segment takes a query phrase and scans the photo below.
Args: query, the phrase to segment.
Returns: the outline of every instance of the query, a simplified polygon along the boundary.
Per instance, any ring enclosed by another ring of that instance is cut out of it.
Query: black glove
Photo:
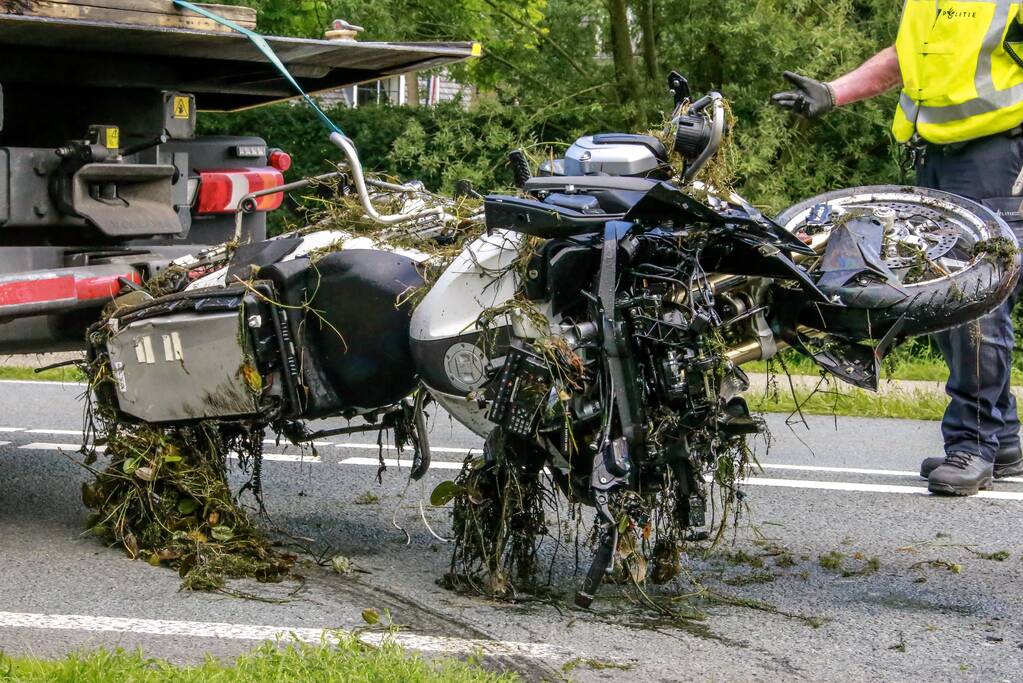
[[[835,93],[830,85],[786,70],[782,76],[797,89],[774,94],[771,99],[778,106],[806,118],[816,118],[825,114],[832,110],[836,105]]]

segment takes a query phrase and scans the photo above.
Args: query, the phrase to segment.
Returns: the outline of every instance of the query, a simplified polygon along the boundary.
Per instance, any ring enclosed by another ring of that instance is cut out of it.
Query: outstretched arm
[[[891,46],[881,51],[855,70],[829,83],[834,93],[836,106],[841,106],[872,98],[884,93],[902,84],[902,76],[895,47]]]
[[[791,72],[786,72],[782,75],[794,86],[793,90],[777,93],[771,98],[777,105],[807,118],[816,118],[836,107],[868,99],[884,93],[901,84],[902,80],[896,49],[892,46],[880,52],[853,71],[829,83],[822,82]]]

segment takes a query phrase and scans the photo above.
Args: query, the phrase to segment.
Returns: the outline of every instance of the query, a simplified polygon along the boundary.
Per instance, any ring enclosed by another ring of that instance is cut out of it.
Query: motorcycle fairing
[[[850,219],[832,229],[819,269],[822,274],[818,282],[818,287],[825,292],[833,292],[845,286],[855,279],[864,276],[882,280],[897,288],[897,278],[881,257],[884,235],[884,226],[877,218],[869,216],[858,216]]]
[[[546,239],[576,235],[600,230],[606,221],[621,218],[621,214],[587,213],[566,207],[531,199],[502,195],[488,195],[485,200],[486,224],[489,230],[509,230]]]

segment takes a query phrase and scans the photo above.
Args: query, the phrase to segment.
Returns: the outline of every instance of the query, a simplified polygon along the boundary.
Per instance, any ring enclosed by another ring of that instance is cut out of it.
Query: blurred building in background
[[[460,101],[465,107],[471,103],[475,95],[474,88],[454,81],[444,69],[434,69],[428,72],[414,72],[318,94],[317,98],[328,106],[338,106],[357,107],[376,104],[400,106],[434,106],[443,102]],[[325,33],[326,40],[354,40],[365,29],[338,18]]]

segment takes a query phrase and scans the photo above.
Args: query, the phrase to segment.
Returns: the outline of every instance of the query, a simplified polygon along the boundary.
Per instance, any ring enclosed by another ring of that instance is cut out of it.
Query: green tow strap
[[[185,9],[203,16],[247,37],[275,67],[312,109],[316,112],[323,123],[333,132],[344,135],[343,131],[338,127],[302,88],[290,73],[263,36],[221,16],[185,0],[173,0],[175,4]]]

